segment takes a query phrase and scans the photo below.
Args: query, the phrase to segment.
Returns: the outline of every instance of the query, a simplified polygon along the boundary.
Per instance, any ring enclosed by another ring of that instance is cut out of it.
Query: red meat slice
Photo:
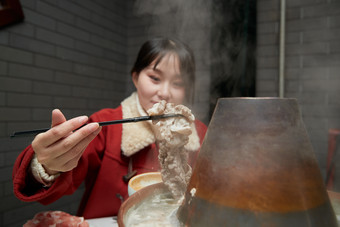
[[[71,215],[65,212],[59,211],[44,211],[46,212],[41,212],[36,214],[33,219],[26,222],[23,226],[24,227],[44,227],[48,226],[63,227],[89,227],[89,224],[85,221],[83,217],[79,217]]]

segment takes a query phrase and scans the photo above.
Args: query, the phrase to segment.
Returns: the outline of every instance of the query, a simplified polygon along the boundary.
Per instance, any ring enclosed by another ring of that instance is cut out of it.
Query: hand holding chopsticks
[[[32,147],[39,162],[41,163],[48,174],[54,174],[71,170],[77,166],[80,158],[88,145],[98,135],[101,130],[101,126],[105,126],[114,124],[131,123],[150,120],[157,120],[165,118],[183,116],[176,114],[171,114],[155,116],[147,116],[102,122],[95,122],[87,123],[89,117],[83,116],[67,120],[59,109],[52,112],[52,127],[50,128],[37,129],[25,131],[16,132],[12,134],[12,137],[24,135],[38,134],[32,142]]]
[[[163,114],[165,115],[146,116],[144,116],[132,118],[123,119],[110,121],[100,122],[98,122],[99,126],[106,126],[115,124],[132,123],[138,122],[141,121],[153,120],[157,120],[165,118],[178,117],[183,116],[179,114]],[[20,131],[15,132],[10,136],[13,137],[24,135],[29,135],[36,134],[48,131],[51,128],[43,128],[41,129],[34,129],[32,130]],[[80,127],[80,128],[84,126],[88,124],[85,124]],[[78,129],[75,130],[78,130],[79,128]]]

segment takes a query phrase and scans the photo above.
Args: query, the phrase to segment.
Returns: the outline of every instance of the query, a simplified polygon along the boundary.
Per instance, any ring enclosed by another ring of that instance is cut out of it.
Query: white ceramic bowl
[[[128,193],[130,197],[133,193],[134,193],[142,188],[153,184],[162,182],[161,173],[159,172],[148,172],[150,173],[145,173],[137,175],[130,179],[129,183],[128,184]]]

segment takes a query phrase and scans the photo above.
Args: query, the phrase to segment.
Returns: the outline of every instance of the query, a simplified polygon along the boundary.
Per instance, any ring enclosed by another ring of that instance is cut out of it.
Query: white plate
[[[97,218],[91,219],[87,219],[85,220],[89,223],[90,227],[118,227],[118,224],[116,218],[118,217],[105,217],[103,218]]]

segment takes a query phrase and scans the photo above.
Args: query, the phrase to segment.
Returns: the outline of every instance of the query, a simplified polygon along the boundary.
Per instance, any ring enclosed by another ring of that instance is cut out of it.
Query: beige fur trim
[[[153,133],[150,125],[148,122],[142,121],[143,122],[129,123],[123,124],[122,129],[122,137],[121,148],[125,156],[130,156],[134,154],[145,147],[155,142],[155,137]],[[122,107],[123,118],[128,118],[137,117],[141,116],[138,110],[137,105],[137,98],[136,100],[137,93],[134,92],[131,96],[127,98],[121,103]]]
[[[128,157],[136,153],[145,147],[155,142],[155,137],[150,122],[143,121],[141,122],[131,123],[127,123],[122,125],[122,135],[121,148],[124,155]],[[141,107],[139,103],[138,97],[135,91],[132,95],[127,98],[121,103],[122,107],[123,118],[127,118],[138,117],[146,114],[144,110]],[[189,137],[189,142],[185,146],[186,149],[190,151],[196,151],[200,146],[199,138],[196,129],[195,124],[192,124],[192,133]]]

